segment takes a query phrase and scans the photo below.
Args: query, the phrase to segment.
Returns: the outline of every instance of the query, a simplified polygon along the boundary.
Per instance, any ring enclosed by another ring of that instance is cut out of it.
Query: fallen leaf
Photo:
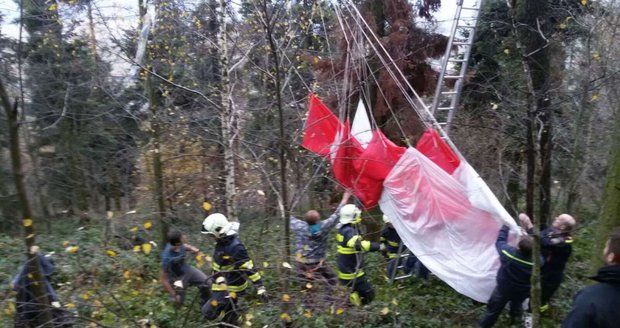
[[[288,294],[284,294],[282,297],[282,300],[285,302],[289,302],[290,300],[290,296]]]
[[[203,205],[202,206],[205,211],[210,211],[212,209],[212,205],[208,202],[203,202]]]
[[[291,322],[292,320],[292,319],[288,313],[282,313],[280,316],[281,319],[286,322]]]
[[[282,266],[289,269],[292,269],[291,263],[290,265],[288,262],[284,262],[283,261]]]
[[[343,314],[344,313],[344,309],[343,308],[339,308],[336,310],[336,314],[339,315]]]
[[[149,230],[149,228],[150,230],[152,226],[152,222],[150,221],[146,221],[143,225],[145,229]]]
[[[150,254],[150,253],[152,249],[152,245],[149,243],[145,243],[141,245],[142,251],[142,252],[147,255]]]
[[[107,250],[106,253],[109,257],[114,257],[118,254],[113,250]]]
[[[390,311],[388,307],[385,307],[380,311],[381,315],[387,315]]]
[[[75,253],[79,250],[79,246],[70,246],[66,248],[65,251],[69,253]]]

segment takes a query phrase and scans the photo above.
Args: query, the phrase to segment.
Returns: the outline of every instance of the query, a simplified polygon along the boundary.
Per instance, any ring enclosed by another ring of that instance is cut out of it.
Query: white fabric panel
[[[487,302],[496,284],[495,278],[500,265],[498,252],[494,246],[502,221],[498,216],[499,210],[468,193],[467,189],[453,177],[439,167],[414,148],[409,148],[386,178],[380,204],[381,209],[390,219],[404,243],[422,262],[428,269],[458,292],[480,302]],[[476,206],[469,201],[470,197],[476,202]]]
[[[368,115],[365,107],[361,99],[360,99],[357,107],[354,119],[352,124],[351,131],[351,135],[356,138],[363,148],[365,149],[370,142],[373,136],[372,130]]]
[[[484,181],[473,168],[473,167],[463,160],[457,169],[451,175],[465,187],[469,201],[475,206],[486,211],[491,213],[494,219],[496,219],[503,224],[510,226],[512,230],[518,231],[519,229],[515,221],[505,209]]]

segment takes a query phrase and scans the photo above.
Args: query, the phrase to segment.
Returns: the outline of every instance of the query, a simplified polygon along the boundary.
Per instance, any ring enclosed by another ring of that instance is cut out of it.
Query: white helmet
[[[390,221],[390,220],[388,216],[384,214],[382,218],[384,223],[386,224],[391,222]]]
[[[361,221],[361,210],[354,205],[352,204],[348,204],[343,206],[340,210],[340,216],[339,221],[341,224],[358,223]]]
[[[219,213],[215,213],[210,215],[205,218],[202,224],[202,228],[201,233],[206,234],[210,234],[218,238],[222,236],[226,235],[229,229],[230,225],[225,215]]]

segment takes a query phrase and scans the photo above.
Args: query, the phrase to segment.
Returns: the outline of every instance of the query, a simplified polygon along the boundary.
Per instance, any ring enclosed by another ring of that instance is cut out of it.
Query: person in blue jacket
[[[620,227],[616,227],[612,232],[607,242],[603,252],[606,265],[599,270],[597,275],[591,278],[599,283],[585,288],[578,293],[574,300],[571,310],[565,319],[562,325],[563,328],[579,328],[583,327],[592,328],[607,328],[618,327],[620,324]]]
[[[527,235],[521,236],[517,247],[510,246],[507,241],[508,239],[509,227],[505,225],[500,229],[496,244],[497,250],[500,256],[501,265],[496,278],[497,284],[487,304],[486,312],[479,322],[479,327],[492,327],[496,322],[504,307],[508,304],[510,305],[510,315],[513,320],[519,320],[522,314],[524,301],[529,297],[530,289],[530,279],[533,265],[532,260],[532,238]]]

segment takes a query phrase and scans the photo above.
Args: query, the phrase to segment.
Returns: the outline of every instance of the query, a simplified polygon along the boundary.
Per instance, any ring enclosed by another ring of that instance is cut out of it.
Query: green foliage
[[[101,241],[101,225],[91,225],[79,230],[79,220],[68,219],[56,224],[54,237],[40,236],[42,251],[53,251],[57,270],[53,280],[64,307],[84,318],[89,318],[107,326],[116,327],[132,326],[137,322],[152,324],[158,327],[197,327],[203,324],[199,311],[197,289],[189,288],[183,308],[175,309],[158,280],[160,246],[147,255],[115,246],[104,248]],[[295,327],[429,327],[471,327],[483,313],[485,306],[461,295],[433,276],[428,282],[410,278],[390,285],[385,278],[385,260],[378,254],[368,254],[366,269],[377,294],[373,303],[363,307],[352,307],[347,304],[347,291],[340,287],[327,296],[324,286],[313,281],[312,294],[301,290],[307,282],[294,279],[292,287],[288,294],[294,305],[290,315]],[[259,304],[252,291],[241,299],[240,306],[243,310],[243,326],[260,327],[277,324],[281,317],[280,301],[285,297],[280,285],[287,272],[281,265],[280,242],[281,226],[264,232],[248,217],[242,221],[241,239],[245,241],[256,265],[260,266],[270,297],[270,303]],[[593,238],[592,225],[587,225],[576,234],[573,255],[568,265],[566,278],[553,300],[551,310],[543,319],[543,327],[555,327],[565,316],[571,304],[573,295],[586,284]],[[0,304],[0,325],[9,325],[11,318],[8,314],[12,302],[7,285],[17,269],[23,246],[20,240],[0,235],[0,293],[8,296]],[[188,230],[188,242],[201,248],[208,256],[213,245],[201,235]],[[64,241],[80,247],[76,253],[66,253]],[[500,318],[497,327],[509,327],[508,314]],[[263,248],[257,248],[257,239],[262,234]],[[79,326],[88,326],[89,322],[78,318]],[[106,250],[114,250],[117,254],[113,257],[106,254]],[[208,273],[210,269],[207,261],[201,269]],[[334,265],[334,252],[330,252],[329,262]],[[273,228],[278,221],[270,221]],[[131,222],[125,222],[128,229]],[[192,265],[198,264],[190,259]]]

